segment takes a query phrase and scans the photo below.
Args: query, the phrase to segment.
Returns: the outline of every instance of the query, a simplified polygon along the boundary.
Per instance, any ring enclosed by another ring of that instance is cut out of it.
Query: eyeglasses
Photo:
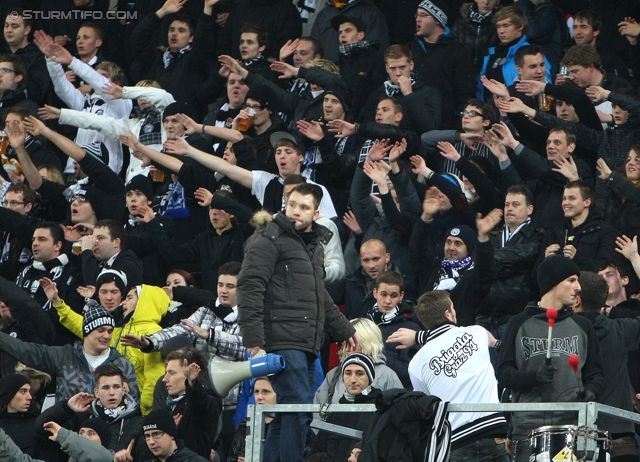
[[[88,201],[86,197],[81,195],[76,195],[71,198],[70,202],[73,202],[77,200],[80,203],[84,203]]]
[[[485,118],[483,114],[477,111],[473,110],[469,111],[462,111],[460,114],[461,117],[467,116],[472,117],[480,116],[481,117],[484,119]]]
[[[12,69],[8,68],[0,68],[0,73],[5,74],[11,73],[15,73],[16,72]]]
[[[145,432],[144,437],[145,441],[148,441],[152,439],[155,440],[157,440],[163,437],[165,433],[166,432],[161,431],[158,431],[147,434]]]
[[[4,200],[0,203],[5,207],[9,206],[10,207],[14,207],[25,204],[25,202],[16,201],[14,200],[10,201],[6,200]]]
[[[431,17],[431,15],[423,13],[417,13],[414,15],[417,20],[417,18],[424,19]]]
[[[251,105],[245,105],[245,109],[252,109],[256,111],[262,110],[263,108],[262,106],[258,105],[257,106]]]

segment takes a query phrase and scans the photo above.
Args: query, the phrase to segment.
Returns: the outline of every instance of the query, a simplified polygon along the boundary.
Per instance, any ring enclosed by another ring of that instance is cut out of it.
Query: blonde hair
[[[50,375],[46,373],[33,368],[27,366],[19,362],[15,368],[15,373],[17,373],[26,376],[29,380],[38,379],[44,379],[43,387],[47,386],[51,381],[52,379]]]
[[[135,86],[138,87],[151,87],[155,88],[162,89],[160,83],[154,80],[148,79],[138,81]]]
[[[312,68],[317,67],[322,69],[333,74],[340,75],[340,70],[338,66],[330,60],[320,58],[316,58],[311,60],[304,65],[305,68]]]
[[[379,328],[372,320],[365,318],[356,318],[349,321],[354,327],[358,336],[359,342],[362,349],[362,353],[370,357],[376,363],[380,354],[384,349],[384,345],[381,332]],[[343,346],[339,351],[340,362],[342,362],[348,354]]]
[[[109,61],[102,61],[96,66],[96,70],[104,70],[110,76],[113,83],[120,85],[123,83],[125,77],[123,72],[120,66],[113,62]]]
[[[45,169],[47,173],[46,174],[48,180],[56,183],[64,185],[65,183],[61,172],[58,168],[53,165],[49,164],[44,164],[37,167],[38,170]]]

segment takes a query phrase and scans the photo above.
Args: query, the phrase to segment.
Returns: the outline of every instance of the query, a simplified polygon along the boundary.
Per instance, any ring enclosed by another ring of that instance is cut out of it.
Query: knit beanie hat
[[[97,218],[99,219],[101,218],[101,214],[104,208],[105,197],[102,191],[94,186],[88,185],[84,185],[78,189],[74,192],[73,196],[81,196],[85,198],[85,201],[90,203]]]
[[[171,414],[165,410],[158,409],[150,412],[143,420],[143,432],[151,430],[156,430],[163,431],[174,437],[177,435],[177,427]]]
[[[562,255],[554,255],[544,259],[537,269],[537,282],[540,290],[540,294],[543,295],[548,292],[561,282],[573,275],[580,275],[580,269],[574,261]]]
[[[4,411],[7,406],[18,392],[23,385],[31,383],[25,375],[14,373],[4,375],[0,381],[0,410]]]
[[[275,93],[269,86],[265,85],[258,85],[250,88],[246,95],[245,100],[252,99],[259,102],[262,107],[269,109],[275,113],[278,108],[278,99]]]
[[[441,24],[443,28],[447,26],[446,25],[448,20],[448,8],[446,4],[443,0],[423,0],[417,7],[425,10],[432,16]]]
[[[153,200],[153,188],[151,180],[146,176],[141,174],[133,176],[130,180],[125,186],[125,196],[128,191],[135,190],[139,191],[145,195],[148,200]]]
[[[91,418],[86,420],[80,424],[79,429],[84,428],[88,428],[92,429],[97,433],[100,438],[102,446],[108,448],[111,441],[111,432],[109,426],[105,421],[100,418]]]
[[[364,368],[366,372],[369,379],[369,385],[372,385],[375,378],[375,365],[370,357],[361,353],[354,353],[346,357],[342,365],[341,371],[341,375],[344,376],[344,373],[347,366],[351,364],[356,364]]]
[[[470,255],[473,253],[475,245],[477,241],[477,236],[476,232],[472,230],[469,226],[464,225],[460,225],[454,227],[447,231],[445,239],[451,236],[459,238],[464,242],[467,247],[468,255]]]
[[[89,300],[85,306],[83,313],[84,317],[83,322],[83,333],[85,337],[94,330],[103,326],[108,326],[115,327],[115,320],[107,310],[97,302],[94,300]]]
[[[331,86],[325,90],[325,95],[334,95],[340,102],[343,107],[343,110],[347,113],[351,112],[352,99],[352,95],[349,90],[339,86]]]
[[[168,105],[163,112],[163,119],[170,116],[181,113],[193,118],[194,116],[190,106],[186,103],[182,102],[175,102]]]
[[[95,286],[98,292],[102,284],[113,281],[117,287],[120,291],[123,298],[127,295],[128,280],[126,274],[122,271],[117,270],[113,269],[103,269],[99,274],[97,278]]]

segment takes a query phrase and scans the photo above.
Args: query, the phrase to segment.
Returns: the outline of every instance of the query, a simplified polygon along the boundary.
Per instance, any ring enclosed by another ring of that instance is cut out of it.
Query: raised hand
[[[238,74],[245,78],[247,71],[244,67],[243,69],[242,65],[232,57],[228,55],[219,55],[218,59],[222,66],[226,67],[230,71]]]
[[[598,157],[597,161],[596,166],[598,173],[598,177],[603,180],[606,180],[611,176],[612,172],[611,170],[604,159]]]
[[[186,358],[183,363],[183,372],[190,385],[191,385],[192,387],[201,371],[200,367],[197,363],[193,362],[189,364]]]
[[[450,143],[441,141],[437,143],[437,148],[440,150],[440,154],[444,157],[455,162],[460,159],[460,155],[453,145]]]
[[[635,236],[631,239],[625,235],[616,238],[616,244],[617,246],[616,251],[622,254],[626,259],[631,260],[638,256],[638,249],[637,236]]]
[[[347,210],[343,218],[344,223],[353,233],[357,234],[361,234],[362,230],[354,214],[351,210]]]
[[[431,221],[435,215],[439,212],[441,201],[441,193],[439,189],[435,187],[432,187],[427,190],[427,192],[423,201],[423,209],[421,219],[424,221]]]
[[[80,392],[73,396],[68,400],[67,404],[74,412],[79,413],[84,412],[88,410],[92,402],[95,398],[92,394],[84,392]]]
[[[23,147],[26,137],[26,133],[22,125],[19,121],[16,120],[6,123],[5,128],[5,132],[8,134],[10,143],[13,148],[16,149]],[[12,180],[14,183],[16,182]]]
[[[501,123],[493,124],[492,131],[498,135],[499,144],[500,144],[506,147],[510,147],[515,148],[519,143],[515,138],[509,128],[504,122],[499,122]]]
[[[139,141],[136,135],[130,131],[128,135],[124,134],[119,135],[118,137],[121,142],[134,151],[139,151],[144,146]]]
[[[516,90],[524,93],[528,96],[536,96],[540,94],[544,93],[546,83],[532,80],[523,80],[516,84]]]
[[[61,112],[61,110],[52,106],[44,105],[45,106],[38,109],[38,115],[41,120],[50,120],[59,119]]]
[[[95,286],[91,285],[87,285],[89,286],[80,286],[77,288],[77,292],[84,298],[92,298],[95,292]]]
[[[489,232],[493,230],[502,220],[503,211],[501,209],[495,208],[484,217],[481,216],[481,214],[477,214],[476,219],[476,226],[478,234],[478,239],[482,241],[487,241]]]
[[[123,88],[117,84],[113,84],[109,83],[102,87],[102,92],[109,95],[114,99],[121,99],[123,94]]]
[[[47,278],[43,278],[39,280],[40,286],[43,290],[49,301],[51,301],[54,306],[58,306],[62,304],[62,300],[59,297],[58,289],[55,284],[51,279]]]
[[[525,113],[526,115],[528,109],[532,109],[527,106],[518,98],[511,98],[509,101],[503,100],[498,101],[498,106],[501,111],[509,113]]]
[[[401,142],[397,142],[393,144],[389,153],[389,162],[392,164],[397,162],[402,155],[406,152],[407,146],[407,142],[404,137]]]
[[[570,181],[578,180],[580,178],[578,172],[577,167],[571,155],[567,158],[558,155],[553,159],[553,163],[557,166],[551,170],[561,173],[564,176]]]
[[[166,1],[158,12],[163,16],[176,13],[180,11],[183,7],[186,4],[187,0],[166,0]]]
[[[187,141],[182,138],[179,138],[174,140],[166,140],[163,145],[163,146],[167,152],[180,155],[188,155],[188,149],[190,146]]]
[[[622,22],[618,23],[619,33],[627,38],[631,45],[637,45],[637,38],[640,33],[640,26],[634,18],[630,17],[625,17]]]
[[[485,76],[481,76],[481,81],[484,87],[494,95],[499,98],[508,100],[510,97],[509,92],[505,84],[498,81],[494,79],[489,79]]]
[[[300,43],[300,39],[296,38],[295,40],[288,40],[281,48],[279,54],[279,61],[283,61],[294,53]]]
[[[146,337],[133,335],[122,335],[120,338],[120,343],[124,346],[129,346],[140,349],[147,347],[151,343]]]
[[[39,136],[45,134],[49,129],[45,126],[43,122],[33,116],[29,116],[23,120],[24,128],[30,133],[35,136]]]
[[[387,153],[391,150],[392,146],[389,146],[389,139],[383,139],[381,140],[376,140],[370,149],[367,155],[367,159],[373,162],[381,160],[389,154]]]
[[[584,92],[589,96],[591,100],[595,102],[600,101],[606,100],[611,92],[608,90],[606,90],[600,86],[589,86]]]
[[[363,171],[371,180],[377,184],[379,189],[382,194],[386,194],[386,187],[387,171],[381,168],[375,163],[370,161],[366,161],[363,166]],[[385,191],[382,190],[385,189]]]
[[[487,130],[489,131],[485,131],[485,138],[483,144],[487,146],[495,157],[501,162],[509,159],[508,154],[504,145],[502,145],[503,140],[492,130]]]
[[[44,430],[51,433],[51,436],[49,436],[49,440],[56,441],[58,436],[58,431],[60,430],[61,426],[55,422],[51,421],[47,422],[43,425]]]
[[[327,125],[329,133],[336,133],[335,138],[344,138],[351,135],[355,134],[355,125],[347,122],[343,120],[336,119],[328,122]]]
[[[139,205],[137,208],[137,218],[141,221],[148,223],[154,219],[155,215],[152,208],[150,206],[146,205]]]
[[[324,138],[323,124],[317,121],[308,122],[302,119],[297,122],[297,127],[300,132],[301,133],[308,138],[313,141],[318,141]]]
[[[280,79],[285,79],[297,77],[298,73],[298,68],[295,67],[285,62],[281,61],[276,61],[270,65],[271,70],[278,73],[283,74],[278,77]]]
[[[185,128],[188,134],[200,133],[202,130],[202,125],[197,123],[191,118],[184,114],[180,113],[176,114],[176,118]]]
[[[423,157],[418,155],[410,156],[410,161],[413,167],[412,172],[417,175],[420,174],[426,177],[433,171],[427,167],[425,161]]]
[[[198,205],[202,206],[203,207],[208,207],[211,203],[213,196],[213,194],[208,190],[204,188],[198,188],[194,193],[195,198],[198,200]]]
[[[190,321],[186,319],[182,319],[180,323],[190,328],[193,333],[198,337],[205,340],[209,338],[210,333],[208,329],[204,329]]]
[[[49,58],[55,54],[54,49],[55,44],[53,38],[47,34],[42,30],[37,30],[34,32],[33,41],[34,43],[46,57],[50,57]]]

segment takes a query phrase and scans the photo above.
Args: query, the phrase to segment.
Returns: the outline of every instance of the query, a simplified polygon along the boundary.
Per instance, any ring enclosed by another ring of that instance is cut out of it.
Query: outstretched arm
[[[169,152],[182,155],[186,155],[195,160],[204,166],[212,170],[223,174],[232,180],[247,188],[252,188],[253,175],[251,171],[230,164],[218,157],[206,153],[191,146],[183,139],[167,140],[165,143],[165,149]]]
[[[157,151],[139,142],[138,138],[131,132],[127,135],[120,135],[119,138],[121,142],[130,148],[133,155],[143,161],[143,166],[147,166],[151,162],[161,165],[177,174],[183,165],[182,161],[166,154]],[[150,162],[146,162],[146,158],[148,158]]]
[[[84,149],[83,149],[71,140],[47,127],[43,122],[33,116],[28,116],[23,122],[28,132],[35,136],[43,136],[56,145],[60,150],[73,159],[79,162],[85,157],[86,153]]]

